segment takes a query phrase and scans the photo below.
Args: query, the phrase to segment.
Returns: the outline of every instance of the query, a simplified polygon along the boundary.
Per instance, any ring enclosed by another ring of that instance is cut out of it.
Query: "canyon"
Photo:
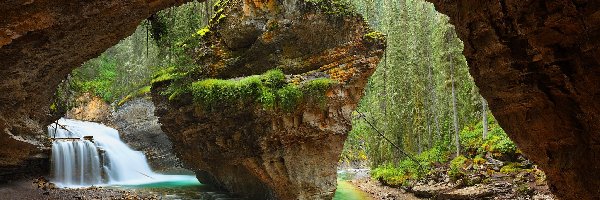
[[[515,1],[501,0],[496,2],[428,0],[436,5],[437,10],[449,16],[465,46],[464,52],[476,83],[498,121],[523,152],[546,172],[552,190],[560,199],[600,199],[600,148],[599,144],[600,86],[600,58],[600,3],[586,0],[566,1]],[[237,183],[241,180],[227,180],[220,174],[253,172],[249,178],[260,191],[273,191],[270,197],[284,198],[314,194],[327,198],[334,185],[324,185],[314,191],[315,185],[305,184],[300,177],[269,183],[269,176],[281,176],[278,170],[285,171],[288,162],[302,163],[289,152],[312,153],[303,149],[333,141],[329,152],[338,151],[349,128],[347,118],[359,96],[365,81],[381,53],[373,50],[383,48],[379,41],[369,42],[363,24],[352,16],[330,17],[311,13],[311,9],[297,10],[296,16],[307,16],[297,24],[285,24],[285,15],[273,15],[273,11],[294,11],[294,1],[234,1],[224,11],[226,15],[221,23],[234,24],[253,18],[252,22],[270,24],[269,17],[280,27],[292,29],[313,20],[317,23],[341,23],[345,30],[317,30],[337,35],[328,38],[316,33],[293,32],[284,34],[271,30],[255,30],[256,23],[238,29],[216,28],[210,30],[220,32],[223,47],[254,52],[256,59],[244,68],[235,64],[197,76],[229,79],[263,73],[274,66],[281,65],[283,56],[309,58],[316,55],[313,65],[292,65],[283,72],[291,74],[302,74],[332,63],[327,60],[342,60],[331,66],[341,66],[358,60],[360,65],[347,68],[359,70],[356,76],[340,77],[341,82],[326,91],[325,112],[316,104],[300,104],[292,114],[266,111],[256,104],[245,109],[229,107],[221,113],[208,112],[193,105],[191,94],[182,95],[179,100],[171,101],[157,93],[167,84],[163,82],[154,83],[153,98],[160,121],[186,123],[182,127],[168,126],[162,127],[174,142],[177,155],[189,166],[193,166],[201,180],[222,184],[225,189],[239,190],[226,183]],[[48,143],[43,132],[46,126],[60,117],[62,113],[51,109],[55,88],[72,70],[132,33],[140,22],[159,10],[185,2],[175,0],[149,1],[90,1],[78,3],[62,1],[10,1],[3,3],[0,25],[0,92],[0,175],[3,180],[25,173],[45,173],[30,171],[43,162]],[[278,35],[297,35],[299,40],[314,49],[298,50],[282,48],[282,53],[266,49],[277,44]],[[200,148],[206,148],[224,158],[235,158],[230,161],[214,160],[227,167],[216,169],[206,164],[212,157],[194,160],[192,155],[201,154]],[[236,138],[263,152],[244,151],[228,152],[221,149],[239,148]],[[207,131],[209,142],[192,144],[198,130]],[[334,152],[327,155],[310,155],[306,162],[336,159]],[[304,185],[288,192],[281,192],[286,181]],[[322,55],[315,53],[330,48],[325,43],[339,48],[340,52],[330,51]],[[240,130],[258,130],[256,135],[246,135]],[[248,122],[238,126],[227,123],[235,120]],[[215,133],[227,128],[227,138]],[[318,163],[324,168],[332,168],[331,163]],[[290,133],[276,132],[283,128],[290,128]],[[208,121],[205,125],[196,124],[200,119]],[[196,53],[213,48],[198,48]],[[360,57],[344,60],[354,54]],[[324,177],[332,177],[330,170]],[[358,48],[365,45],[373,48]],[[209,62],[219,63],[218,59]]]

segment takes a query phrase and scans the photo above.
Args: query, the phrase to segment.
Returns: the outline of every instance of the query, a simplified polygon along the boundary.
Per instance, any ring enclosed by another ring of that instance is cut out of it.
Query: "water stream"
[[[146,158],[142,152],[136,151],[130,148],[123,142],[120,139],[118,131],[109,127],[97,123],[81,121],[63,118],[57,121],[59,125],[53,124],[48,127],[49,136],[54,139],[52,147],[52,157],[51,157],[53,176],[53,181],[60,187],[67,187],[71,188],[92,186],[111,185],[135,185],[165,182],[183,182],[200,185],[195,176],[187,175],[165,175],[153,172],[147,162]]]
[[[57,124],[53,124],[48,127],[49,136],[53,139],[51,160],[53,176],[52,181],[60,188],[80,188],[92,186],[104,186],[108,188],[117,188],[160,195],[162,199],[215,199],[215,197],[230,196],[219,192],[207,185],[200,184],[194,175],[166,175],[153,172],[150,167],[143,153],[130,148],[120,139],[118,131],[98,123],[67,119],[59,119]],[[345,180],[339,179],[338,188],[334,200],[363,200],[367,199],[364,194]]]

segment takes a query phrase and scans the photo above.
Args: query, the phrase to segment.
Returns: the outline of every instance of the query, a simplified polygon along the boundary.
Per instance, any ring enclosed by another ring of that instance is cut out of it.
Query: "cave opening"
[[[443,1],[431,0],[439,11],[450,15],[450,20],[456,27],[456,35],[465,41],[464,53],[470,71],[497,120],[490,116],[489,132],[502,126],[519,147],[548,173],[551,189],[564,199],[595,199],[598,195],[598,166],[596,137],[599,106],[595,100],[598,96],[598,69],[590,66],[597,66],[598,48],[598,3],[585,1],[569,2],[511,2],[501,1],[497,3],[460,1],[449,3]],[[8,136],[0,138],[0,163],[3,180],[8,180],[12,173],[24,173],[20,169],[39,165],[22,161],[41,154],[34,148],[42,140],[40,131],[70,107],[66,104],[55,104],[61,98],[53,98],[56,86],[72,69],[115,43],[133,30],[139,20],[149,18],[148,14],[180,2],[158,1],[152,4],[136,3],[124,5],[114,12],[101,12],[105,8],[115,8],[101,2],[88,5],[48,5],[38,2],[23,3],[9,2],[1,9],[8,20],[2,22],[0,44],[1,65],[3,74],[8,77],[0,87],[2,107],[0,126]],[[134,52],[147,57],[138,63],[151,63],[152,56],[162,49],[151,46],[161,38],[152,37],[161,34],[160,26],[143,25],[140,36],[131,45],[143,50]],[[408,146],[409,152],[434,153],[421,146],[429,140],[413,133],[417,130],[435,133],[436,126],[420,126],[399,130],[412,134],[416,137],[389,137],[393,142]],[[104,67],[77,69],[80,76],[103,72],[129,63],[118,63],[109,57],[120,55],[114,46],[104,57],[87,64]],[[128,96],[144,96],[148,88],[140,84],[131,88],[105,92],[101,99],[112,99],[115,106]],[[383,130],[385,136],[391,134],[386,120],[379,120],[377,114],[367,113],[367,115],[353,115],[355,123],[366,123],[363,118],[384,122],[374,127]],[[94,80],[76,87],[102,87],[122,84],[129,80],[122,79]],[[382,142],[374,142],[381,157],[397,157],[401,152]],[[397,2],[375,1],[375,4],[364,4],[366,16],[382,13],[379,9]],[[411,111],[423,116],[412,119],[430,125],[436,118],[426,108]],[[135,61],[131,66],[132,80],[139,81],[152,74],[137,67]],[[380,171],[383,176],[402,165],[415,165],[397,158],[400,164],[383,166]],[[388,110],[392,101],[386,100],[378,105],[377,99],[366,103],[380,110]],[[484,124],[474,124],[459,131],[474,134],[484,130]],[[453,163],[468,163],[485,162],[475,157],[457,160]],[[371,85],[368,90],[393,90],[392,85],[376,88]],[[355,151],[341,157],[360,157],[362,153]],[[382,22],[371,16],[368,21],[376,26]],[[365,148],[366,144],[359,139],[353,147]],[[419,72],[425,83],[429,76],[426,70]],[[388,54],[385,58],[386,68],[393,57]],[[448,88],[450,81],[435,85]],[[101,20],[91,20],[77,16],[91,16]],[[518,187],[521,192],[531,193],[526,187]],[[199,6],[198,10],[211,10],[209,6]],[[58,91],[69,91],[63,83]],[[483,99],[478,105],[483,110],[486,103]],[[443,126],[454,128],[450,121]],[[422,105],[427,95],[421,94]],[[417,87],[405,83],[404,88]],[[534,180],[543,175],[534,173]],[[447,133],[440,136],[447,138],[451,134]],[[81,45],[81,41],[88,41],[87,45]],[[374,129],[363,124],[364,129]],[[415,175],[420,172],[406,171]],[[32,11],[19,13],[22,9]],[[445,149],[452,144],[443,144]],[[511,144],[501,143],[511,148]]]

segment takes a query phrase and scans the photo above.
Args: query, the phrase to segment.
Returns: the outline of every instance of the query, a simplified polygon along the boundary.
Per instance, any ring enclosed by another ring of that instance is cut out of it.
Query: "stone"
[[[0,10],[0,65],[0,102],[0,160],[0,175],[3,182],[6,178],[3,174],[17,168],[37,168],[28,160],[32,160],[31,156],[44,151],[44,138],[47,125],[58,119],[63,114],[50,109],[57,86],[74,68],[78,67],[85,61],[98,56],[104,51],[135,31],[140,22],[159,10],[183,3],[186,0],[154,0],[148,1],[136,0],[128,1],[108,0],[93,0],[84,2],[58,1],[10,1],[3,1]]]
[[[230,0],[214,10],[222,10],[215,16],[224,16],[213,20],[204,35],[191,42],[188,51],[201,70],[180,72],[189,75],[179,79],[155,81],[152,87],[153,100],[156,105],[156,113],[164,130],[173,142],[175,152],[189,168],[195,171],[200,182],[207,183],[252,199],[332,199],[336,188],[336,171],[340,154],[348,132],[351,128],[351,114],[356,107],[368,78],[374,71],[383,53],[385,46],[384,36],[374,34],[360,16],[329,5],[329,1],[308,1],[300,0],[282,1],[270,0],[264,1]],[[308,88],[311,81],[328,80],[332,83],[316,93],[304,93],[292,110],[280,106],[284,101],[274,103],[273,107],[266,106],[255,99],[242,96],[232,100],[198,101],[197,89],[174,97],[163,95],[169,87],[195,84],[207,78],[217,78],[232,81],[242,81],[246,77],[261,74],[275,67],[282,70],[286,86]],[[375,37],[367,37],[370,32]]]
[[[483,97],[489,102],[490,109],[501,126],[524,154],[546,172],[551,190],[561,199],[600,199],[600,108],[600,35],[600,2],[587,0],[567,1],[546,1],[542,0],[520,1],[480,1],[460,0],[456,1],[438,0],[427,0],[435,4],[437,10],[449,16],[451,23],[455,25],[458,36],[464,43],[464,52],[470,68],[470,72]]]

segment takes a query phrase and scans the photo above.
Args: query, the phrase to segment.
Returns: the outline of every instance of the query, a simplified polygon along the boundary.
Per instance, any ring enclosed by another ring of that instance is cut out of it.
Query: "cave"
[[[600,67],[600,3],[586,0],[568,1],[502,1],[494,2],[460,0],[456,1],[438,0],[428,0],[436,5],[437,10],[449,16],[465,46],[464,54],[468,62],[471,74],[497,120],[524,153],[547,173],[551,189],[560,199],[600,199],[600,122]],[[59,118],[49,110],[55,88],[71,71],[85,61],[96,56],[133,32],[140,22],[159,10],[184,3],[178,0],[157,0],[153,1],[95,1],[71,3],[36,1],[8,1],[0,8],[2,19],[0,27],[0,70],[3,78],[0,82],[0,129],[3,133],[0,139],[0,174],[3,180],[26,171],[34,166],[43,166],[40,162],[42,128]]]

